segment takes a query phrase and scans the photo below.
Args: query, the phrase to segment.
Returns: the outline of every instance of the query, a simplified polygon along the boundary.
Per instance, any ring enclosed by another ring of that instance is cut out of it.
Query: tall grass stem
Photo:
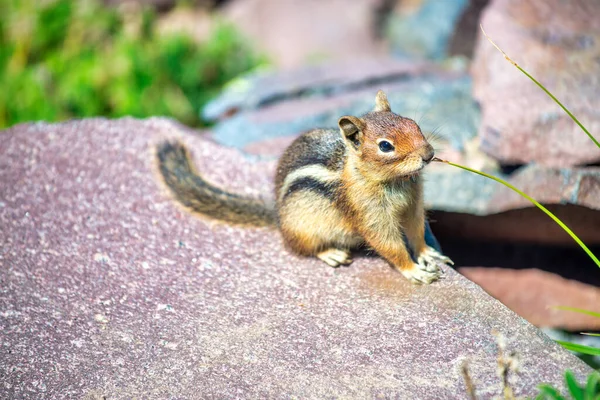
[[[590,133],[576,117],[543,85],[508,56],[486,33],[481,24],[480,26],[481,30],[486,38],[496,49],[502,53],[505,59],[518,69],[524,74],[539,87],[554,101],[568,114],[571,118],[588,136],[596,145],[596,146],[600,148],[600,144],[596,138]]]
[[[516,192],[520,195],[528,200],[545,213],[551,218],[564,230],[572,237],[596,264],[600,269],[600,261],[574,232],[557,217],[545,207],[528,195],[509,183],[499,178],[481,171],[477,170],[458,164],[437,158],[434,158],[434,161],[442,162],[453,166],[488,178],[500,183]]]

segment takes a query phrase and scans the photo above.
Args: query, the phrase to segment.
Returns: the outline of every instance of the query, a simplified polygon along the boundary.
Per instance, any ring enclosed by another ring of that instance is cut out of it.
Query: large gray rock
[[[220,96],[205,107],[203,114],[205,118],[221,121],[214,128],[214,139],[225,145],[243,149],[253,143],[270,139],[295,136],[305,131],[318,127],[336,126],[341,115],[361,115],[373,109],[375,93],[381,88],[386,92],[395,112],[419,121],[425,133],[435,132],[450,146],[460,151],[464,143],[476,137],[479,121],[479,109],[471,94],[471,80],[465,73],[445,70],[432,64],[400,61],[388,58],[357,60],[351,64],[337,63],[325,64],[266,74],[251,75],[234,83]]]
[[[446,279],[427,287],[411,285],[379,258],[359,255],[349,268],[332,269],[317,260],[289,254],[275,230],[234,227],[189,214],[175,203],[157,176],[154,154],[156,144],[167,139],[183,140],[191,149],[199,169],[217,184],[240,193],[269,196],[275,162],[259,162],[232,149],[223,148],[165,119],[108,121],[98,119],[51,125],[47,124],[21,125],[0,133],[0,265],[0,328],[2,332],[0,398],[80,398],[85,395],[112,398],[167,398],[382,397],[430,399],[467,397],[458,367],[467,358],[480,394],[486,398],[499,394],[495,342],[490,330],[495,329],[510,337],[509,349],[519,352],[523,360],[522,372],[514,384],[518,396],[533,395],[538,382],[561,384],[564,371],[571,368],[580,379],[591,370],[534,327],[451,269]]]
[[[529,1],[511,0],[493,0],[483,13],[481,23],[486,31],[510,57],[543,84],[597,137],[600,130],[600,114],[597,106],[600,101],[600,18],[600,2],[584,0],[533,0]],[[544,92],[513,66],[480,34],[472,71],[474,82],[474,94],[481,103],[483,115],[480,131],[482,149],[506,165],[533,162],[558,168],[600,162],[600,151],[580,128]]]

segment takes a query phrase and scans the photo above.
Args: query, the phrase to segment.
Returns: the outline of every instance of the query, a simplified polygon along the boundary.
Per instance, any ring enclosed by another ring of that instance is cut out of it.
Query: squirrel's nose
[[[430,145],[423,153],[421,157],[422,157],[423,161],[424,161],[427,163],[428,163],[433,159],[434,155],[434,151],[432,147]]]

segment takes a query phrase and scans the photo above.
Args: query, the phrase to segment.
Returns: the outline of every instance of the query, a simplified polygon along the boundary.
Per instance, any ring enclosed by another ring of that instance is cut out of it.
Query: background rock
[[[440,60],[448,56],[449,44],[454,32],[455,26],[461,15],[469,4],[469,0],[457,0],[453,1],[439,0],[417,0],[415,1],[397,1],[394,11],[389,17],[387,34],[390,39],[392,52],[395,56]]]
[[[488,34],[510,57],[549,89],[586,127],[592,134],[600,132],[600,116],[597,105],[600,101],[600,36],[600,2],[581,0],[564,1],[558,0],[534,0],[525,2],[517,0],[493,0],[483,13],[481,23]],[[534,162],[547,166],[560,167],[600,162],[600,151],[570,118],[540,89],[512,65],[480,34],[474,61],[471,67],[474,83],[474,95],[481,102],[483,117],[480,132],[482,149],[504,164],[516,164]]]
[[[460,55],[472,58],[477,36],[480,30],[479,22],[481,12],[488,4],[490,0],[469,0],[467,6],[456,23],[456,26],[449,44],[449,51],[450,55]]]
[[[202,110],[203,117],[210,120],[223,120],[240,111],[250,111],[288,100],[316,97],[330,96],[341,93],[347,92],[379,83],[408,80],[412,77],[431,74],[440,70],[433,65],[422,62],[413,62],[396,60],[388,57],[379,58],[360,58],[351,63],[336,62],[305,66],[287,70],[267,71],[250,74],[233,82],[216,98]]]
[[[221,122],[214,127],[212,136],[220,143],[242,149],[254,142],[286,136],[294,136],[316,127],[335,127],[341,115],[361,115],[373,109],[376,90],[384,89],[396,112],[419,121],[424,133],[435,132],[447,145],[460,151],[464,143],[474,138],[479,122],[479,111],[470,94],[471,81],[464,73],[446,70],[427,63],[410,63],[384,58],[356,61],[349,69],[340,64],[328,64],[301,68],[284,72],[250,76],[234,85],[205,108],[204,116],[211,119],[221,118]]]
[[[311,62],[329,60],[343,60],[350,64],[357,58],[379,57],[385,53],[385,46],[377,32],[377,10],[383,0],[355,0],[351,1],[339,0],[305,0],[300,2],[293,0],[237,0],[226,3],[222,11],[224,19],[233,23],[247,36],[269,55],[274,65],[284,68],[296,67]]]
[[[478,215],[486,215],[533,206],[529,201],[510,189],[491,180],[465,171],[448,171],[449,167],[445,165],[435,165],[427,175],[430,182],[428,187],[431,191],[431,208],[439,210],[462,212]],[[600,210],[600,196],[595,195],[600,189],[600,168],[568,168],[560,169],[548,168],[532,164],[521,169],[513,174],[507,175],[498,170],[493,174],[508,181],[543,204],[580,205],[596,210]],[[600,235],[596,234],[595,239],[600,240]]]
[[[569,330],[600,330],[600,319],[588,315],[555,309],[554,306],[565,306],[585,309],[591,311],[600,312],[600,288],[565,279],[553,274],[535,269],[519,270],[510,270],[499,268],[481,268],[471,267],[459,269],[461,273],[474,282],[485,288],[486,292],[495,297],[508,307],[537,326],[559,326]]]
[[[572,369],[580,379],[592,370],[545,335],[451,269],[444,281],[425,287],[411,285],[379,258],[359,255],[351,267],[333,270],[315,259],[298,257],[285,250],[277,233],[267,229],[240,228],[193,216],[176,205],[157,177],[154,156],[155,146],[163,140],[182,140],[190,147],[199,169],[214,183],[240,193],[268,196],[275,165],[273,161],[259,161],[213,143],[167,120],[86,120],[54,125],[40,124],[16,126],[0,134],[0,244],[0,328],[3,333],[0,362],[3,375],[0,398],[101,395],[110,398],[153,397],[195,397],[199,393],[209,397],[370,397],[465,398],[459,367],[466,357],[482,397],[499,394],[495,342],[490,332],[493,328],[510,337],[510,349],[520,353],[525,365],[514,386],[518,396],[532,395],[540,382],[562,383],[564,370]]]
[[[570,246],[575,249],[579,249],[571,237],[557,224],[540,210],[534,207],[514,209],[485,215],[476,215],[453,211],[433,211],[432,216],[435,220],[435,230],[438,235],[455,238],[461,238],[466,241],[479,240],[502,243],[542,244],[549,246]],[[600,213],[595,210],[580,206],[570,205],[554,205],[550,204],[545,207],[566,224],[589,246],[600,246],[600,239],[597,228],[600,224]],[[426,185],[427,193],[432,200],[427,201],[432,205],[440,204],[433,197],[438,193],[435,188],[431,188],[432,181],[429,177]],[[497,187],[490,186],[489,190],[493,192]],[[593,272],[600,273],[596,266]],[[443,176],[437,176],[440,180]]]

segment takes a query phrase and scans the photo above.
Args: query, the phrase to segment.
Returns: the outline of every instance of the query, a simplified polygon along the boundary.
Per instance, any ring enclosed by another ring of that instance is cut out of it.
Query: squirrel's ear
[[[379,112],[383,111],[390,112],[391,110],[386,94],[381,90],[380,89],[377,93],[376,98],[376,105],[374,109],[375,112]]]
[[[363,121],[359,118],[352,116],[344,116],[339,119],[338,124],[341,130],[343,137],[351,143],[356,148],[358,148],[362,142],[363,136],[362,130],[363,130],[365,125]]]

